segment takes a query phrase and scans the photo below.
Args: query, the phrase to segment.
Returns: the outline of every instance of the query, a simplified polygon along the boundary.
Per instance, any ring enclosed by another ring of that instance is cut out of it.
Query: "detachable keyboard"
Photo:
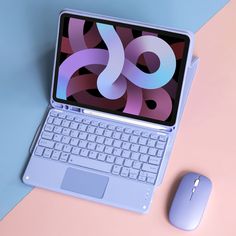
[[[131,179],[135,181],[141,181],[151,184],[155,184],[168,138],[166,134],[162,133],[152,132],[140,130],[136,128],[127,128],[118,123],[116,125],[94,118],[72,113],[54,110],[50,110],[34,150],[35,156],[71,164],[96,170]]]

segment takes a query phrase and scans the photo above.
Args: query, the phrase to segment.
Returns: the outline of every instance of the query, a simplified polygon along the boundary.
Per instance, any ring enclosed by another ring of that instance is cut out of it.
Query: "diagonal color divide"
[[[28,158],[28,149],[33,138],[34,133],[46,108],[49,98],[49,89],[51,80],[50,76],[53,68],[47,65],[53,62],[53,57],[48,57],[48,52],[50,52],[55,42],[57,16],[61,9],[66,8],[78,9],[130,19],[159,25],[169,27],[185,29],[195,32],[203,25],[229,1],[227,0],[208,1],[206,0],[180,0],[149,0],[148,2],[144,0],[122,0],[118,1],[102,0],[98,1],[90,0],[62,0],[48,3],[48,1],[44,0],[39,1],[27,0],[23,3],[11,0],[2,2],[0,12],[0,18],[1,40],[6,43],[0,43],[1,57],[5,59],[1,61],[0,94],[1,108],[0,125],[1,123],[0,138],[1,151],[0,160],[0,220],[27,194],[31,191],[31,188],[25,185],[21,181],[21,175]]]

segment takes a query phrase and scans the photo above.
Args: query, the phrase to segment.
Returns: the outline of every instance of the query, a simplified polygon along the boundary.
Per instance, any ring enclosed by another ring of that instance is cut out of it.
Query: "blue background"
[[[31,189],[21,182],[21,176],[29,157],[28,151],[36,129],[39,124],[46,109],[49,99],[52,70],[54,47],[55,43],[58,15],[61,9],[68,8],[76,9],[141,21],[154,24],[170,27],[186,29],[195,32],[211,17],[229,1],[225,0],[209,1],[205,0],[167,0],[163,1],[157,0],[141,0],[137,1],[133,0],[119,0],[115,1],[103,0],[97,1],[93,0],[65,0],[49,1],[43,0],[39,1],[27,0],[16,1],[10,0],[1,2],[0,15],[0,104],[1,111],[0,121],[0,219],[22,199]]]

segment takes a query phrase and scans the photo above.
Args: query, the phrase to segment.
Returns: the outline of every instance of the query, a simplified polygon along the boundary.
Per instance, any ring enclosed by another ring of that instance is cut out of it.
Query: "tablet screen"
[[[161,30],[123,23],[64,13],[61,17],[58,41],[56,69],[55,73],[53,97],[56,101],[91,109],[153,122],[171,126],[175,123],[181,89],[188,51],[189,45],[189,37],[185,35]]]

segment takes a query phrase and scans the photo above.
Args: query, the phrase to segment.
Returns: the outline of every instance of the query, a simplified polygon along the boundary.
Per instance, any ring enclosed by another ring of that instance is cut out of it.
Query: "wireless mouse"
[[[169,220],[171,224],[180,229],[187,230],[194,230],[199,224],[203,214],[208,201],[209,196],[212,188],[212,183],[209,178],[200,174],[194,173],[187,173],[182,179],[177,190],[171,205],[169,213]]]

